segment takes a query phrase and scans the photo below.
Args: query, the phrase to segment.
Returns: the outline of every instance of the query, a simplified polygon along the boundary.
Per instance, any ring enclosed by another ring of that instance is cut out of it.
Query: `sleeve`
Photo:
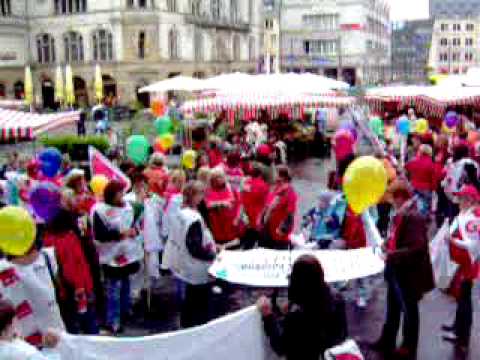
[[[196,221],[196,222],[192,224],[188,230],[186,237],[186,245],[188,250],[193,257],[199,260],[204,261],[213,261],[215,258],[215,254],[209,249],[205,249],[203,246],[203,231],[202,226],[200,221]]]
[[[95,211],[93,218],[93,230],[95,235],[95,239],[100,242],[106,242],[119,241],[121,237],[120,230],[112,229],[107,226]]]

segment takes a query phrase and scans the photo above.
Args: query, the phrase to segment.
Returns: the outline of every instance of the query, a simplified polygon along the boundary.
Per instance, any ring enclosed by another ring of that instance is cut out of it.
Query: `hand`
[[[133,228],[132,229],[126,230],[126,231],[122,233],[122,238],[125,239],[133,238],[137,236],[138,234],[137,230]]]
[[[43,345],[44,347],[49,348],[55,348],[58,344],[60,340],[60,336],[53,330],[52,329],[48,329],[46,334],[43,335],[43,340],[42,338]]]
[[[264,317],[268,316],[272,314],[272,305],[270,299],[264,296],[263,296],[259,298],[257,302],[257,307],[258,309],[261,313],[263,317]]]

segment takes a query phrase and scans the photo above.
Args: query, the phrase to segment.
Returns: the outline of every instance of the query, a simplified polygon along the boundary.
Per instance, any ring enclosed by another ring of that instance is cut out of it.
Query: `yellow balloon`
[[[190,170],[194,168],[196,164],[196,158],[197,156],[196,151],[192,150],[188,150],[186,151],[185,151],[182,157],[182,164],[186,169],[190,169]]]
[[[106,176],[102,175],[96,175],[91,179],[90,183],[90,187],[93,193],[97,196],[103,196],[103,193],[105,189],[109,182],[109,180]]]
[[[383,196],[386,190],[388,177],[387,172],[382,161],[370,156],[364,156],[358,158],[352,162],[346,171],[343,180],[343,189],[347,199],[348,203],[353,211],[358,214],[362,213],[370,207],[378,203]]]
[[[173,134],[163,134],[165,135],[161,135],[159,139],[159,142],[164,150],[168,150],[172,148],[175,143],[175,138]]]
[[[0,210],[0,250],[9,255],[16,256],[23,256],[32,248],[36,235],[36,226],[34,221],[30,214],[23,208],[13,206],[9,206]]]
[[[416,121],[416,125],[415,132],[420,135],[422,135],[428,132],[429,128],[429,124],[427,120],[425,119],[420,119]]]
[[[441,129],[443,133],[450,135],[455,133],[456,132],[456,128],[448,128],[443,122],[442,127],[442,129]]]

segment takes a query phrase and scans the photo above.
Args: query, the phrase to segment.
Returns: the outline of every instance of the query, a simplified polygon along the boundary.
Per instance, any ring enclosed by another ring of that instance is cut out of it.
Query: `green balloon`
[[[158,135],[163,135],[171,132],[172,130],[172,122],[169,116],[165,116],[155,120],[154,125]]]
[[[383,136],[384,134],[384,126],[383,122],[380,118],[376,117],[370,120],[369,125],[370,129],[378,136]]]
[[[127,155],[136,165],[140,165],[145,164],[148,158],[150,145],[148,141],[145,136],[141,135],[132,135],[127,140]]]

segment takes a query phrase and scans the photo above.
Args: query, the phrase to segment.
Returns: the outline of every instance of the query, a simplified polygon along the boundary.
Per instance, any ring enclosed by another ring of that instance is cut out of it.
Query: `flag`
[[[95,97],[98,103],[101,103],[103,99],[103,82],[101,70],[100,65],[97,64],[95,68],[95,76],[94,83],[95,93]]]
[[[70,65],[66,65],[65,80],[65,93],[66,103],[69,105],[73,105],[75,102],[75,97],[73,79],[73,74],[72,69]]]
[[[61,103],[63,102],[64,98],[64,87],[62,70],[60,66],[58,66],[56,70],[55,89],[55,100]]]
[[[125,185],[125,189],[129,189],[131,186],[131,182],[129,178],[99,151],[95,147],[91,146],[89,148],[89,156],[91,175],[92,177],[96,175],[103,175],[110,180],[117,180],[121,182]]]
[[[33,101],[33,83],[31,70],[29,66],[26,66],[25,69],[24,89],[25,97],[25,103],[28,105],[32,105]]]

